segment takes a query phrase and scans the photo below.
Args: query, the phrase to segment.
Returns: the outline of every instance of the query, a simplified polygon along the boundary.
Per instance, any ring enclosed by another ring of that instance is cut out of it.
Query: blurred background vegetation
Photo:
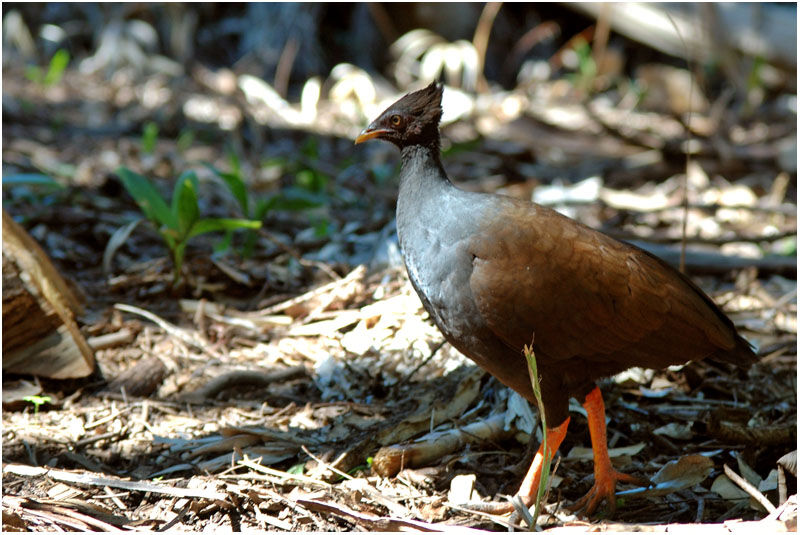
[[[4,204],[29,224],[57,222],[65,213],[48,214],[37,208],[75,199],[77,192],[113,199],[71,204],[99,210],[110,226],[94,225],[91,233],[105,252],[104,268],[110,273],[112,256],[128,268],[133,261],[131,241],[121,240],[111,252],[104,244],[136,216],[121,207],[109,213],[125,188],[142,208],[144,190],[119,177],[122,168],[152,184],[174,215],[143,212],[171,251],[176,281],[186,241],[203,232],[223,232],[227,238],[214,244],[214,251],[253,254],[259,232],[244,220],[262,221],[279,243],[315,247],[339,234],[341,244],[310,254],[317,261],[350,265],[368,260],[351,237],[377,229],[391,219],[395,161],[388,147],[353,148],[349,141],[393,99],[434,79],[445,81],[445,154],[455,175],[470,187],[528,196],[535,187],[555,182],[565,187],[599,175],[603,185],[630,188],[667,179],[682,171],[688,139],[706,174],[736,181],[746,177],[756,199],[771,191],[782,200],[796,197],[796,9],[792,4],[737,4],[307,3],[253,4],[4,3],[3,8],[3,143]],[[99,253],[85,254],[73,255],[76,266],[99,266]],[[195,193],[175,187],[176,179],[188,172],[191,186]],[[596,214],[583,219],[601,227],[610,215]]]

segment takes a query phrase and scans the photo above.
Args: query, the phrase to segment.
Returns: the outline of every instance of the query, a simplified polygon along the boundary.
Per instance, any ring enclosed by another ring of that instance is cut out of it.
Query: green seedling
[[[295,177],[295,184],[299,187],[307,191],[314,193],[323,193],[328,183],[328,177],[321,173],[312,169],[303,169],[298,172]]]
[[[50,61],[46,73],[39,66],[33,65],[27,67],[25,71],[26,78],[38,85],[44,87],[51,87],[57,85],[61,80],[70,60],[70,55],[68,51],[64,49],[60,49],[55,52]]]
[[[325,203],[327,197],[323,191],[328,178],[311,177],[306,173],[302,179],[298,178],[302,170],[296,176],[295,186],[285,188],[278,192],[263,199],[252,201],[249,194],[238,155],[233,150],[229,148],[228,157],[230,171],[222,171],[209,164],[205,166],[224,182],[239,206],[244,217],[251,220],[261,221],[271,210],[299,211],[315,208]],[[254,251],[257,235],[254,231],[247,231],[245,235],[245,242],[241,252],[242,256],[246,258],[250,257]],[[221,253],[228,249],[232,242],[232,233],[229,232],[223,241],[215,247],[216,251]],[[278,159],[269,160],[267,165],[285,167],[285,161]],[[328,230],[326,222],[324,227],[315,228],[315,233],[324,232]]]
[[[569,78],[574,86],[582,91],[590,92],[597,76],[597,65],[593,57],[591,46],[584,39],[580,38],[576,40],[574,51],[576,53],[578,62],[576,73],[572,74]]]
[[[329,236],[331,232],[331,224],[329,219],[323,217],[316,220],[313,225],[315,237],[320,238],[325,238]]]
[[[195,137],[195,132],[190,129],[183,129],[179,134],[177,141],[176,140],[177,149],[180,153],[184,153],[190,148],[194,141]]]
[[[141,136],[142,149],[145,154],[151,154],[154,152],[158,137],[159,129],[157,124],[151,121],[146,123],[143,128],[142,137]]]
[[[3,176],[2,183],[2,187],[4,191],[10,199],[19,199],[31,203],[40,203],[45,205],[49,205],[55,202],[58,193],[66,191],[65,186],[51,177],[47,175],[36,173],[22,173]]]
[[[303,462],[294,465],[287,470],[287,473],[295,475],[304,475],[305,466],[305,462]]]
[[[2,181],[3,187],[29,186],[40,187],[47,190],[57,190],[64,189],[64,186],[50,176],[38,173],[22,173],[18,174],[8,175],[3,176]]]
[[[23,397],[23,400],[30,403],[34,405],[34,416],[38,416],[39,408],[43,405],[51,402],[51,397],[47,396],[32,395]]]
[[[262,217],[257,214],[258,210],[252,211],[249,195],[242,171],[240,159],[234,150],[229,147],[227,151],[230,171],[224,172],[206,163],[206,167],[210,170],[225,183],[234,198],[238,204],[242,214],[246,218],[260,221]],[[248,258],[253,254],[258,234],[253,230],[247,230],[245,236],[245,242],[241,253],[243,257]],[[228,231],[222,241],[215,245],[215,254],[221,254],[229,250],[233,241],[233,231]]]
[[[183,173],[178,179],[175,184],[171,201],[169,206],[148,179],[122,166],[118,172],[125,188],[134,199],[145,217],[153,223],[170,251],[173,262],[173,285],[177,285],[180,281],[185,248],[189,240],[202,234],[221,231],[226,232],[241,229],[259,229],[262,222],[244,219],[212,218],[200,218],[197,196],[198,183],[196,174],[191,171]]]
[[[543,465],[532,517],[532,522],[529,528],[533,530],[549,486],[550,472],[550,455],[547,444],[547,426],[544,405],[542,399],[538,371],[535,354],[533,350],[533,343],[529,346],[525,346],[523,350],[527,362],[533,391],[540,417],[542,430],[543,450]]]
[[[365,459],[365,463],[358,465],[351,469],[346,472],[352,476],[356,475],[360,471],[366,472],[372,468],[374,457],[370,456]]]

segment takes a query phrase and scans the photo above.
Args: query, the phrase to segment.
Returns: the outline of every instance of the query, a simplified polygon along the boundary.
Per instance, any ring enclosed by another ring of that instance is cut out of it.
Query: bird
[[[462,190],[449,179],[441,160],[440,137],[443,85],[434,83],[402,97],[386,109],[355,138],[356,145],[374,139],[388,141],[400,149],[399,187],[396,211],[397,234],[408,277],[430,317],[450,344],[508,387],[534,403],[534,397],[524,350],[529,344],[536,359],[547,432],[516,495],[530,508],[535,498],[545,463],[550,463],[565,436],[570,420],[568,405],[570,396],[578,400],[586,410],[594,464],[594,482],[589,492],[571,506],[590,516],[604,501],[613,514],[617,482],[641,483],[641,479],[613,469],[608,451],[604,401],[596,381],[633,367],[660,369],[704,358],[746,366],[757,360],[753,349],[722,310],[689,278],[654,255],[533,202],[497,194]],[[485,509],[495,513],[513,512],[512,502],[498,503]]]

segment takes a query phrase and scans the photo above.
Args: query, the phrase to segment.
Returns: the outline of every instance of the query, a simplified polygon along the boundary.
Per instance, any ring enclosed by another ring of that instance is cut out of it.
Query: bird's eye
[[[398,115],[393,115],[390,117],[390,121],[393,126],[398,126],[401,124],[402,120],[400,116]]]

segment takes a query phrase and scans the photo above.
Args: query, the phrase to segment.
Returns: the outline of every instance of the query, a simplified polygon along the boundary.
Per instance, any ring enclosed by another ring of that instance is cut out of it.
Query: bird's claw
[[[607,502],[609,511],[612,515],[616,509],[616,504],[615,491],[617,482],[631,483],[643,486],[650,486],[650,482],[638,477],[616,471],[612,469],[595,475],[595,481],[589,492],[573,504],[567,507],[572,513],[582,511],[586,516],[591,515],[604,500]]]

